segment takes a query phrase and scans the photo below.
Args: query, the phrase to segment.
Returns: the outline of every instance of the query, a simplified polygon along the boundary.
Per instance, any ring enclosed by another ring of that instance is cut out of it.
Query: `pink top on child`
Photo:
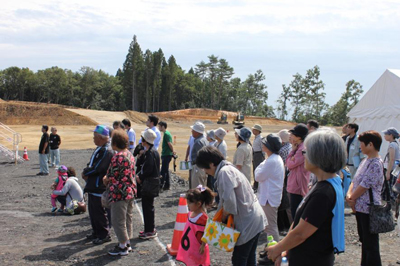
[[[65,183],[68,178],[67,169],[67,167],[63,165],[62,165],[57,169],[58,175],[58,176],[55,181],[55,182],[57,185],[55,189],[53,190],[62,190],[63,186],[64,188]],[[51,197],[53,198],[57,198],[58,196],[59,195],[52,194]]]
[[[189,212],[188,216],[189,216],[184,229],[177,255],[176,260],[183,262],[187,265],[195,265],[210,266],[210,261],[209,248],[206,243],[203,254],[200,254],[199,250],[201,245],[201,238],[204,233],[206,223],[208,218],[206,214],[202,213],[197,216],[193,218],[190,217],[193,212]]]

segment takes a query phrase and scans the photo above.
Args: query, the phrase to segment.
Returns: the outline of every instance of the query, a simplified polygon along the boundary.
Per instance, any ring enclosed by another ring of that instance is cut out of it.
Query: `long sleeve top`
[[[54,189],[53,194],[61,196],[66,196],[66,206],[70,206],[70,204],[72,200],[76,200],[82,202],[84,201],[83,196],[83,191],[81,187],[78,183],[78,179],[75,177],[69,177],[63,187],[62,190],[55,190]]]
[[[154,146],[152,149],[146,151],[138,160],[138,163],[140,159],[142,163],[142,167],[141,170],[138,174],[140,179],[143,183],[144,178],[155,177],[159,177],[160,175],[160,158],[159,153],[155,150]]]
[[[208,143],[204,135],[200,135],[199,137],[195,138],[193,146],[191,152],[191,160],[192,164],[196,164],[197,152],[203,147],[208,145]]]
[[[258,198],[261,205],[264,206],[268,203],[273,207],[279,207],[281,202],[283,185],[285,172],[283,161],[280,156],[276,154],[272,154],[257,167],[255,171],[255,180],[259,182],[259,187]]]
[[[225,159],[226,159],[227,153],[227,145],[225,141],[223,139],[221,143],[217,142],[215,143],[215,147],[221,152],[224,158]]]
[[[290,172],[288,177],[287,186],[287,191],[288,193],[300,195],[304,197],[308,192],[308,185],[310,176],[310,172],[306,170],[304,166],[305,160],[304,155],[301,153],[304,149],[304,143],[300,143],[297,148],[292,150],[289,154],[286,160],[286,165]]]
[[[254,193],[250,184],[245,176],[232,164],[224,160],[217,167],[215,175],[217,178],[216,184],[220,200],[218,209],[222,208],[229,213],[233,215],[235,228],[242,233],[237,241],[237,245],[241,245],[246,243],[259,233],[264,230],[265,226],[268,225],[267,219],[261,206]]]

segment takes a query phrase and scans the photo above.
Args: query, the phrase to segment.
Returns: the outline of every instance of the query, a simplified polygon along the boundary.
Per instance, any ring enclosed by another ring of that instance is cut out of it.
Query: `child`
[[[176,259],[188,265],[199,265],[206,266],[210,265],[209,248],[207,244],[201,241],[202,235],[203,237],[205,227],[208,217],[205,211],[206,206],[213,204],[214,194],[209,188],[199,185],[197,188],[189,190],[186,195],[189,211],[188,218],[184,230]]]
[[[68,177],[68,173],[67,172],[68,170],[66,166],[62,165],[57,169],[58,175],[51,187],[52,190],[62,190],[66,181]],[[56,199],[58,196],[54,194],[52,194],[51,197],[51,203],[53,207],[52,206],[51,212],[53,213],[57,210]],[[58,212],[63,212],[65,207],[62,203],[61,206]]]

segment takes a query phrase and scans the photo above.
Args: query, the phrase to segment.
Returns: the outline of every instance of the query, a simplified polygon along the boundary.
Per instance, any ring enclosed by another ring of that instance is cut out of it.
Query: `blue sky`
[[[212,54],[226,59],[235,70],[235,76],[243,79],[260,69],[265,73],[269,95],[268,104],[275,107],[283,84],[289,84],[295,73],[305,74],[306,70],[318,65],[321,70],[321,79],[325,82],[326,102],[331,105],[337,101],[344,90],[346,81],[354,79],[362,84],[366,92],[387,68],[400,68],[400,2],[396,0],[331,1],[315,0],[302,1],[288,0],[255,1],[193,0],[145,1],[84,1],[13,0],[2,3],[0,27],[0,70],[11,66],[28,67],[35,71],[54,66],[78,71],[84,65],[114,74],[123,63],[132,37],[136,34],[143,51],[162,49],[167,59],[172,54],[183,69],[188,70]]]

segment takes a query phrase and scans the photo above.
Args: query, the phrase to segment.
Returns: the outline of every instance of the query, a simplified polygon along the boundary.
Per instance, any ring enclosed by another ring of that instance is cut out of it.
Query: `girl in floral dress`
[[[189,190],[186,195],[189,210],[188,219],[185,226],[178,251],[177,257],[177,261],[181,261],[187,265],[199,265],[206,266],[210,265],[209,248],[207,244],[201,241],[202,235],[203,237],[205,227],[208,217],[205,210],[205,207],[213,203],[214,197],[214,193],[209,188],[199,185],[197,188]]]

